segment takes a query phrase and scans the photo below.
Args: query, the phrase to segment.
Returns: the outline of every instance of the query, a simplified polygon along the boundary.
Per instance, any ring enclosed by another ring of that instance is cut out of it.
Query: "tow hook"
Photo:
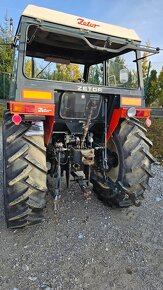
[[[120,181],[118,183],[123,192],[128,195],[130,201],[137,207],[139,207],[141,204],[141,202],[136,199],[135,194],[130,191],[125,187],[123,185]]]

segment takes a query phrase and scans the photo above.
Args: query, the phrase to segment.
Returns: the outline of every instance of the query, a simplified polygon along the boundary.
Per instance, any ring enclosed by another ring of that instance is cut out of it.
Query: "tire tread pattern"
[[[121,149],[121,169],[123,172],[121,180],[119,180],[124,186],[134,194],[137,201],[144,199],[143,194],[145,190],[150,190],[149,182],[149,178],[154,176],[151,170],[151,164],[156,160],[149,151],[149,149],[152,145],[152,142],[147,138],[145,134],[146,130],[136,121],[131,123],[127,120],[124,120],[118,127],[114,133],[113,140],[115,135]],[[114,192],[109,188],[104,187],[96,181],[92,181],[94,186],[94,190],[100,200],[112,207],[124,207],[129,206],[134,204],[131,200],[126,206],[126,198],[124,194],[118,192]]]
[[[18,228],[37,223],[42,221],[43,218],[42,211],[46,204],[45,197],[47,188],[46,187],[46,176],[47,172],[46,163],[46,149],[43,143],[43,136],[26,136],[25,134],[30,128],[31,124],[22,122],[19,126],[14,125],[11,119],[11,115],[8,110],[5,110],[3,118],[3,143],[4,165],[4,192],[5,214],[8,228]]]

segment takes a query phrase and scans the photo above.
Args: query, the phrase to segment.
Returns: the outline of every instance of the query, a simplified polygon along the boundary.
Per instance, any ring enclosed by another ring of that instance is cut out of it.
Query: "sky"
[[[163,48],[163,0],[43,0],[30,0],[32,1],[24,0],[0,0],[0,25],[4,24],[4,19],[7,12],[8,18],[13,17],[14,22],[15,31],[21,14],[25,7],[29,4],[40,6],[80,16],[87,18],[125,27],[134,29],[140,37],[142,41],[142,44],[146,44],[149,40],[151,46]],[[163,51],[157,55],[150,58],[152,64],[152,68],[160,69],[163,65]]]

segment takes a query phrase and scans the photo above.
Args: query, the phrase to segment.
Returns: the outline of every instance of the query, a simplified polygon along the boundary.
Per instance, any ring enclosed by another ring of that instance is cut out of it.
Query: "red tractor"
[[[46,206],[47,178],[48,174],[54,181],[52,195],[54,199],[54,209],[57,210],[59,201],[61,197],[61,177],[65,175],[68,189],[72,180],[79,184],[86,198],[90,198],[92,190],[96,193],[99,199],[110,206],[123,207],[140,204],[144,191],[149,189],[149,178],[152,177],[151,166],[154,159],[150,152],[151,142],[146,136],[146,130],[138,121],[143,118],[148,120],[151,114],[157,114],[157,110],[153,111],[145,107],[145,102],[141,64],[141,51],[157,53],[159,49],[151,49],[142,47],[139,37],[133,30],[103,23],[35,6],[29,5],[23,12],[15,35],[14,44],[15,54],[8,107],[3,116],[3,144],[4,166],[4,198],[6,219],[8,228],[17,228],[22,227],[40,222],[43,217],[42,209]]]

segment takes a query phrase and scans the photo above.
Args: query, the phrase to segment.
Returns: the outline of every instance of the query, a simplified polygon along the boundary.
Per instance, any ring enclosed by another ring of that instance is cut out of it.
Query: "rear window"
[[[64,65],[64,61],[67,62],[64,59],[52,58],[42,59],[34,57],[27,57],[26,55],[24,63],[24,72],[26,76],[26,77],[31,78],[39,79],[56,81],[75,82],[81,81],[83,76],[84,69],[84,65],[74,64],[76,63],[70,63],[68,60],[66,65],[65,63]],[[55,60],[56,59],[56,63]]]
[[[100,109],[101,97],[100,95],[97,95],[85,93],[67,92],[65,92],[62,96],[60,113],[61,117],[65,118],[76,119],[84,119],[88,118],[89,114],[91,114],[90,118],[96,118]]]

